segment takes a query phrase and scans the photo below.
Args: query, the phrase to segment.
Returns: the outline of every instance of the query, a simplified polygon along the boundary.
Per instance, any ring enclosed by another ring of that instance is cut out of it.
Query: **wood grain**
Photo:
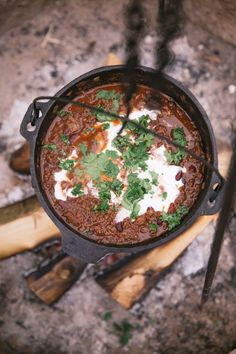
[[[26,277],[26,281],[29,287],[36,296],[40,298],[43,302],[47,304],[51,304],[58,300],[75,282],[79,277],[85,268],[85,264],[80,261],[79,260],[69,256],[62,256],[62,257],[50,266],[46,266],[45,270],[41,268],[33,272]]]

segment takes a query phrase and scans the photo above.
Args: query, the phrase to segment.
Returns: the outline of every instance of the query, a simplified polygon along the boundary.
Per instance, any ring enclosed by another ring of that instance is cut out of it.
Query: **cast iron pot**
[[[153,240],[149,240],[138,244],[130,245],[106,245],[100,244],[77,232],[64,222],[51,205],[44,190],[40,175],[40,150],[43,139],[52,121],[55,117],[57,111],[61,109],[65,104],[54,101],[49,101],[45,103],[37,102],[37,107],[41,112],[41,116],[37,119],[33,132],[30,123],[32,115],[32,103],[29,107],[23,119],[20,130],[21,134],[27,139],[30,145],[30,167],[32,179],[32,185],[41,204],[45,211],[60,230],[62,237],[62,243],[64,251],[70,255],[77,257],[88,263],[92,263],[96,262],[107,254],[113,252],[120,252],[135,253],[143,251],[159,246],[168,241],[172,240],[188,228],[196,219],[199,215],[207,215],[216,213],[219,209],[222,195],[222,188],[216,190],[215,185],[220,183],[218,175],[210,169],[206,169],[204,186],[196,202],[191,210],[178,227]],[[173,98],[185,111],[193,121],[200,132],[208,161],[217,169],[217,153],[216,144],[213,132],[208,116],[191,92],[180,83],[171,77],[165,75],[160,79],[159,86],[161,91],[165,94]],[[57,97],[64,97],[72,99],[78,96],[81,91],[87,90],[105,84],[116,82],[121,82],[125,75],[125,70],[124,66],[110,66],[93,70],[75,79],[67,85],[56,94]],[[154,71],[146,67],[137,67],[137,83],[149,86],[150,81],[153,77]]]

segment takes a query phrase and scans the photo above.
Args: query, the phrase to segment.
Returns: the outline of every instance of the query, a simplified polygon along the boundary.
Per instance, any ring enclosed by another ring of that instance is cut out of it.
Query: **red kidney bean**
[[[182,171],[179,171],[176,175],[175,177],[176,181],[179,181],[181,178],[183,174]]]
[[[176,212],[176,208],[174,204],[175,203],[171,203],[168,210],[168,213],[172,213]]]
[[[121,222],[119,222],[115,224],[115,226],[117,230],[117,231],[122,232],[123,230],[123,223]]]
[[[194,165],[190,165],[189,168],[189,172],[194,173],[196,173],[196,167]]]

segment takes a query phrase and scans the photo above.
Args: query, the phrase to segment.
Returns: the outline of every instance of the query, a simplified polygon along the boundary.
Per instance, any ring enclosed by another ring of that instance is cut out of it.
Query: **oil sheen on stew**
[[[96,114],[71,104],[58,112],[49,128],[42,144],[40,159],[40,164],[42,183],[50,203],[63,220],[79,233],[104,244],[133,244],[158,237],[178,226],[195,202],[203,186],[204,170],[202,164],[184,153],[183,149],[177,149],[136,128],[132,123],[128,123],[121,135],[117,135],[121,127],[121,121],[100,113]],[[172,139],[183,146],[192,150],[204,157],[200,135],[194,124],[183,110],[169,97],[162,95],[161,105],[155,105],[155,94],[151,89],[140,85],[132,101],[132,111],[129,118]],[[76,98],[88,104],[101,107],[106,110],[125,115],[126,111],[124,103],[122,89],[119,83],[97,87]]]

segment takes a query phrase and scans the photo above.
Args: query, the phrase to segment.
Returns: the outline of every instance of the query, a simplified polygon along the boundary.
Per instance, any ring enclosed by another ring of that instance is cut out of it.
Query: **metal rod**
[[[222,244],[225,230],[229,219],[230,213],[232,207],[236,185],[236,135],[233,142],[233,154],[231,160],[227,181],[225,187],[225,191],[222,204],[222,208],[218,220],[215,233],[211,250],[211,254],[208,263],[202,294],[201,301],[203,305],[208,299],[216,270]]]

